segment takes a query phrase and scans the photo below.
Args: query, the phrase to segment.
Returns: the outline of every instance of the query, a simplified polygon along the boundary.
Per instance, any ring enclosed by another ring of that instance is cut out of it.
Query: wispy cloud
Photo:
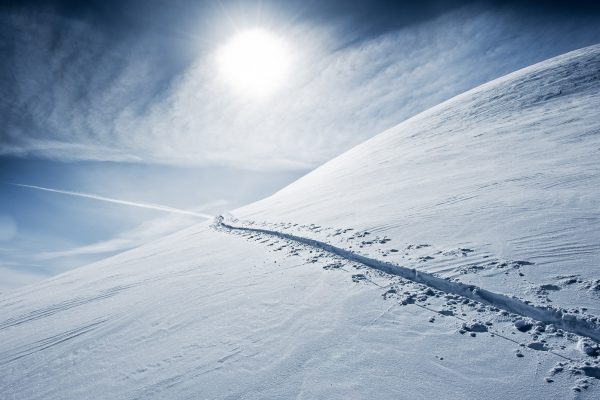
[[[204,213],[181,209],[163,205],[148,203],[135,202],[91,194],[43,187],[32,185],[13,183],[6,183],[10,185],[44,191],[85,198],[123,205],[149,209],[171,213],[187,215],[209,219],[214,216]]]
[[[315,166],[415,114],[486,81],[560,53],[597,42],[600,37],[600,25],[591,18],[566,19],[558,15],[522,15],[508,9],[473,7],[456,10],[425,22],[358,39],[345,25],[334,19],[318,24],[313,21],[296,21],[280,32],[288,38],[296,55],[293,76],[269,99],[254,101],[240,96],[218,81],[213,53],[220,44],[188,31],[185,53],[189,52],[187,65],[174,67],[165,62],[165,49],[178,47],[164,45],[165,39],[158,34],[116,39],[95,29],[89,23],[46,13],[0,15],[0,38],[10,49],[6,52],[5,69],[0,68],[0,90],[6,94],[0,105],[0,155],[39,156],[64,160],[111,160],[183,165],[223,165],[256,169],[306,169]],[[215,21],[215,25],[230,26],[224,21]]]
[[[146,221],[133,228],[120,233],[113,238],[92,243],[87,245],[79,246],[63,250],[42,252],[36,255],[35,259],[42,261],[55,259],[76,260],[88,256],[113,254],[143,245],[190,226],[196,223],[187,216],[179,214],[171,214]],[[204,206],[210,208],[210,204]]]

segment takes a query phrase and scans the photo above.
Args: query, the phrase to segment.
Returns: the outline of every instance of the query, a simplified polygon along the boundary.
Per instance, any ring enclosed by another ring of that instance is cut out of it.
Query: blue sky
[[[76,1],[0,2],[0,85],[3,93],[0,110],[0,181],[55,188],[144,203],[153,203],[214,214],[265,197],[340,153],[415,114],[489,80],[550,57],[600,41],[599,7],[592,2],[534,1],[424,1],[417,4],[381,1],[244,1],[153,1]],[[0,191],[0,291],[49,276],[135,246],[198,221],[194,218],[2,184]],[[218,51],[235,33],[259,26],[284,40],[291,54],[290,72],[281,86],[264,98],[250,97],[221,81],[216,60]]]

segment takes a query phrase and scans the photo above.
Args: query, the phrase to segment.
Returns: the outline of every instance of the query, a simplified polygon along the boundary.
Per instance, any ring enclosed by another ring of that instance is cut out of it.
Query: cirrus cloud
[[[600,40],[600,30],[593,17],[564,20],[555,15],[536,17],[518,14],[514,10],[474,6],[458,9],[420,23],[361,37],[349,30],[349,24],[333,19],[320,24],[310,21],[293,21],[275,31],[287,38],[295,55],[292,77],[269,98],[258,101],[240,96],[218,80],[213,56],[220,43],[203,40],[203,30],[187,34],[201,43],[187,62],[168,63],[174,53],[165,50],[175,39],[152,35],[113,37],[88,22],[45,12],[31,14],[16,12],[2,15],[0,34],[6,46],[7,61],[2,69],[4,98],[0,105],[0,117],[4,128],[0,134],[0,155],[32,156],[64,160],[102,160],[180,165],[223,165],[251,169],[310,169],[351,147],[419,112],[486,81],[552,56]]]

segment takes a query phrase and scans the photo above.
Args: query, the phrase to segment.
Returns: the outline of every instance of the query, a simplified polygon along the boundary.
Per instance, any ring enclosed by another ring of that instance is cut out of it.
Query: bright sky
[[[293,44],[277,33],[263,28],[249,28],[236,33],[221,47],[217,50],[216,61],[217,72],[225,82],[229,84],[231,90],[238,91],[240,95],[256,99],[267,97],[278,90],[282,90],[286,79],[290,79],[294,61]]]
[[[418,113],[475,86],[541,60],[600,41],[599,7],[592,2],[528,1],[445,1],[399,2],[347,0],[314,2],[298,1],[89,1],[0,2],[0,42],[4,43],[0,65],[0,126],[0,181],[36,186],[117,200],[111,203],[96,199],[6,185],[0,188],[0,290],[68,269],[139,244],[198,221],[192,216],[164,214],[160,209],[137,208],[124,203],[151,204],[213,215],[268,195],[345,150]]]

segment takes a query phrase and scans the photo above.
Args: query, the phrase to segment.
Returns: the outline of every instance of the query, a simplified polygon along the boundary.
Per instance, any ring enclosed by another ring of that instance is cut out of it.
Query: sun
[[[235,36],[220,49],[217,56],[219,74],[234,87],[247,94],[259,96],[271,93],[282,85],[286,79],[289,72],[291,61],[291,55],[287,43],[283,38],[263,29],[256,28],[242,32]]]

